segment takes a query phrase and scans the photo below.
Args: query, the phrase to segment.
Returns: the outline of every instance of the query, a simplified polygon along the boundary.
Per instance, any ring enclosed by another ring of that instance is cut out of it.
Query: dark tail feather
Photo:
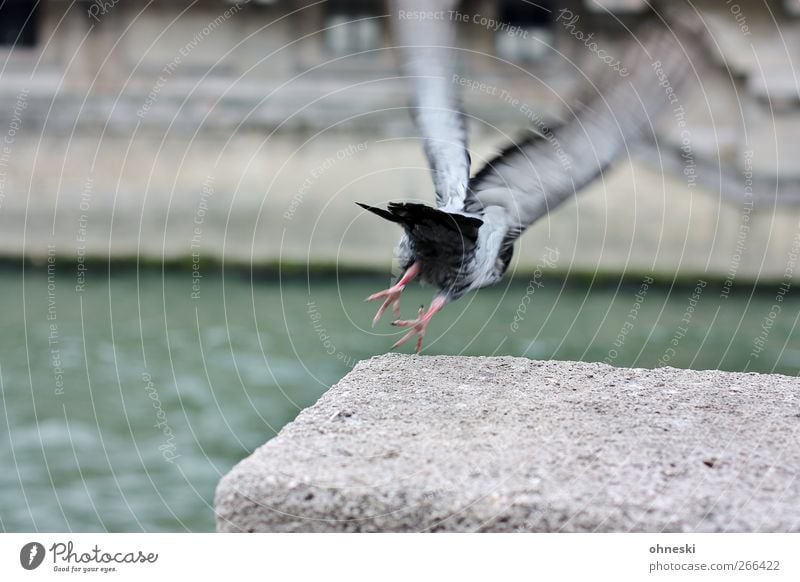
[[[400,219],[390,212],[380,208],[370,206],[362,203],[357,202],[355,203],[364,209],[373,213],[389,221],[397,223],[400,222]]]
[[[477,241],[478,231],[483,223],[480,219],[447,212],[422,204],[412,203],[390,203],[387,210],[402,224],[408,228],[413,228],[417,237],[433,236],[437,232],[443,236],[448,236],[444,233],[453,233],[473,241]]]
[[[440,210],[423,204],[413,203],[390,203],[387,210],[356,202],[359,206],[389,221],[401,224],[408,229],[415,226],[438,227],[457,232],[462,235],[473,240],[477,239],[477,232],[483,221],[477,218],[444,212]]]

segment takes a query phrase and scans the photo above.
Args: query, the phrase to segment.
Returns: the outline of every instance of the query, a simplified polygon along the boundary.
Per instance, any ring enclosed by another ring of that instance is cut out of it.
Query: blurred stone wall
[[[390,11],[379,3],[335,2],[312,6],[290,2],[236,4],[211,0],[199,2],[45,2],[37,16],[38,39],[32,48],[0,48],[0,255],[43,260],[51,251],[69,260],[97,257],[183,260],[196,269],[212,260],[238,264],[307,263],[388,269],[398,231],[356,208],[355,201],[379,204],[398,199],[433,200],[428,171],[406,109],[407,95],[389,47]],[[800,41],[800,13],[791,2],[703,2],[693,2],[718,47],[697,70],[702,82],[682,95],[691,143],[691,177],[681,150],[685,138],[673,115],[659,121],[659,148],[641,144],[577,200],[564,205],[525,234],[515,260],[518,269],[532,270],[547,247],[560,249],[558,271],[653,273],[758,280],[782,280],[800,241],[800,103],[797,70]],[[460,80],[470,129],[473,171],[536,118],[555,125],[582,86],[579,79],[608,74],[607,67],[574,33],[592,34],[608,54],[621,54],[631,35],[624,30],[652,18],[638,1],[552,2],[549,22],[511,32],[491,30],[506,15],[518,17],[501,2],[476,0],[462,3]],[[568,28],[564,9],[580,17]]]

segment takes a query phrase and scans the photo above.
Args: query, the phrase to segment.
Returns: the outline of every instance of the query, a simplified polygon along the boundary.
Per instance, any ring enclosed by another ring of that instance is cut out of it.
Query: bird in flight
[[[420,352],[426,329],[435,313],[470,291],[497,283],[508,269],[517,238],[530,226],[596,179],[617,159],[634,147],[635,140],[653,132],[652,119],[675,100],[675,91],[691,70],[699,30],[683,18],[663,24],[657,18],[633,38],[622,59],[626,76],[614,71],[612,81],[597,85],[589,99],[571,110],[568,121],[552,129],[539,122],[523,139],[510,145],[471,177],[465,118],[460,108],[454,66],[455,24],[447,12],[455,6],[453,0],[402,0],[394,3],[393,17],[402,70],[412,89],[412,115],[430,167],[436,198],[436,207],[418,203],[389,203],[387,210],[359,203],[361,207],[404,228],[395,253],[403,273],[390,288],[368,296],[367,301],[383,301],[373,320],[373,327],[390,307],[398,318],[400,295],[414,277],[437,289],[429,308],[421,307],[416,318],[407,320],[395,319],[393,325],[410,329],[391,348],[396,348],[416,336],[416,352]]]

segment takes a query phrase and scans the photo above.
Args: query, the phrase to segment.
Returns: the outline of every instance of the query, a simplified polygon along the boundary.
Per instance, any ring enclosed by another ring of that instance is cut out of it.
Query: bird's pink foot
[[[401,294],[407,283],[415,277],[419,271],[418,265],[414,262],[395,285],[385,290],[370,295],[365,301],[372,301],[380,299],[385,299],[372,321],[372,326],[374,327],[388,308],[392,306],[396,318],[400,313],[400,307],[399,302]]]
[[[418,318],[414,320],[395,320],[392,325],[400,327],[411,327],[411,329],[399,340],[392,346],[392,349],[399,347],[416,335],[417,339],[415,352],[419,353],[421,349],[426,329],[433,315],[441,309],[445,303],[444,299],[440,297],[436,297],[431,304],[430,308],[426,311],[423,305],[421,306],[418,313]]]
[[[396,285],[390,288],[371,295],[365,301],[373,301],[379,299],[385,299],[372,321],[372,326],[374,327],[388,308],[392,305],[395,316],[399,316],[400,310],[399,305],[400,297],[405,285]]]

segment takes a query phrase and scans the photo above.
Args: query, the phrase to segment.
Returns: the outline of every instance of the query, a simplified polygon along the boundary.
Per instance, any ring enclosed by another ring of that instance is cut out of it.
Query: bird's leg
[[[421,306],[418,314],[418,318],[414,320],[400,320],[394,321],[392,325],[402,327],[411,327],[412,329],[393,345],[392,349],[396,348],[403,344],[415,335],[417,336],[416,353],[420,352],[427,326],[434,314],[441,310],[447,302],[444,296],[439,295],[435,297],[427,311]]]
[[[389,306],[393,304],[393,311],[396,317],[399,316],[400,309],[399,304],[400,296],[406,285],[410,281],[419,273],[419,265],[415,261],[406,271],[397,283],[388,289],[375,293],[369,296],[365,301],[373,301],[379,299],[386,299],[373,319],[372,326],[375,326]]]

